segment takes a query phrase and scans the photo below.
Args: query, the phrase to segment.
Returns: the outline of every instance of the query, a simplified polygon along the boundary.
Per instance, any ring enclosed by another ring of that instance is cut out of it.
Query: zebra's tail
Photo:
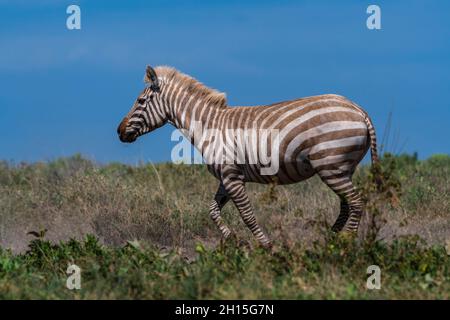
[[[377,150],[377,142],[376,138],[375,129],[371,120],[367,114],[364,115],[364,120],[367,126],[370,140],[371,157],[372,167],[372,174],[375,182],[379,190],[381,188],[382,184],[382,179],[381,168]]]
[[[371,155],[372,164],[375,165],[379,163],[379,161],[377,149],[377,142],[376,138],[375,129],[370,119],[367,115],[364,115],[364,120],[367,126],[370,139],[370,143]]]

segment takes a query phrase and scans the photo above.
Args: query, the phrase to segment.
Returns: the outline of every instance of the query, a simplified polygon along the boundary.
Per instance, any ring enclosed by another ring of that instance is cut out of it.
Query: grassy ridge
[[[203,167],[167,164],[131,166],[116,164],[99,166],[79,156],[43,163],[13,165],[0,161],[0,257],[0,298],[231,298],[426,298],[448,299],[450,291],[450,220],[450,156],[437,155],[420,162],[414,156],[384,157],[382,170],[386,183],[382,192],[375,192],[371,183],[371,174],[367,167],[358,169],[355,180],[366,198],[369,214],[363,217],[359,239],[350,240],[337,237],[328,231],[338,212],[338,199],[318,178],[290,186],[275,186],[249,185],[249,192],[258,220],[275,242],[274,253],[268,253],[257,247],[232,205],[225,206],[224,218],[236,234],[237,239],[221,244],[220,235],[208,217],[208,207],[218,184]],[[67,265],[76,263],[82,270],[82,290],[71,291],[65,287]],[[382,290],[366,290],[367,268],[370,264],[381,267]]]

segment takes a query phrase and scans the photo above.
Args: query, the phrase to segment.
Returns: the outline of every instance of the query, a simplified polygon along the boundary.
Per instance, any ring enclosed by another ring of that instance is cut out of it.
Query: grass
[[[89,299],[217,299],[255,299],[259,298],[290,299],[450,299],[450,293],[450,156],[436,155],[422,162],[409,155],[384,157],[381,171],[385,182],[381,191],[374,189],[370,170],[363,166],[356,173],[355,180],[365,195],[368,214],[364,216],[359,239],[343,239],[328,231],[338,212],[338,199],[320,180],[314,178],[296,185],[271,187],[260,185],[249,185],[249,192],[258,220],[274,241],[275,247],[271,253],[258,248],[231,204],[224,208],[224,218],[236,233],[238,239],[221,243],[220,234],[208,217],[208,207],[218,184],[204,167],[168,164],[129,166],[117,163],[100,166],[77,155],[47,163],[22,164],[0,163],[0,298]],[[82,290],[67,290],[67,266],[74,263],[82,269]],[[367,269],[372,264],[381,268],[381,290],[366,289]]]
[[[288,248],[282,248],[270,254],[260,249],[249,250],[230,244],[210,250],[199,244],[196,248],[198,255],[195,261],[188,261],[176,251],[161,252],[157,247],[142,247],[137,241],[122,247],[113,248],[100,245],[92,235],[81,242],[74,240],[56,245],[40,239],[33,240],[28,251],[20,255],[14,255],[6,251],[0,251],[0,298],[9,299],[188,299],[361,299],[393,298],[448,299],[450,295],[450,269],[447,252],[440,246],[424,247],[415,237],[396,240],[389,244],[378,243],[370,248],[354,243],[342,243],[338,240],[329,241],[324,245],[316,245],[308,249],[298,245]],[[75,263],[82,269],[81,290],[69,290],[65,287],[67,278],[66,269],[71,263]],[[371,265],[378,265],[381,269],[381,280],[382,286],[380,290],[370,290],[366,289],[367,269]]]

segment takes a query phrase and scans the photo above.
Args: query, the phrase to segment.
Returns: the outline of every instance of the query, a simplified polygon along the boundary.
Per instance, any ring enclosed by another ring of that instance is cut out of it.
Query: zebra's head
[[[130,111],[121,122],[117,130],[119,137],[121,141],[130,143],[135,141],[138,137],[164,125],[168,119],[164,112],[164,108],[161,104],[161,100],[159,96],[160,92],[160,87],[158,77],[153,67],[147,66],[145,80],[149,85],[139,95]]]

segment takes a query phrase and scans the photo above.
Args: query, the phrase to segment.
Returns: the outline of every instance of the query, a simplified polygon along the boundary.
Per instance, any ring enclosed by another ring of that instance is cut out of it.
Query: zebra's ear
[[[158,77],[155,71],[151,66],[147,65],[146,70],[146,72],[145,81],[150,84],[150,88],[151,87],[153,91],[158,92],[160,90]]]

